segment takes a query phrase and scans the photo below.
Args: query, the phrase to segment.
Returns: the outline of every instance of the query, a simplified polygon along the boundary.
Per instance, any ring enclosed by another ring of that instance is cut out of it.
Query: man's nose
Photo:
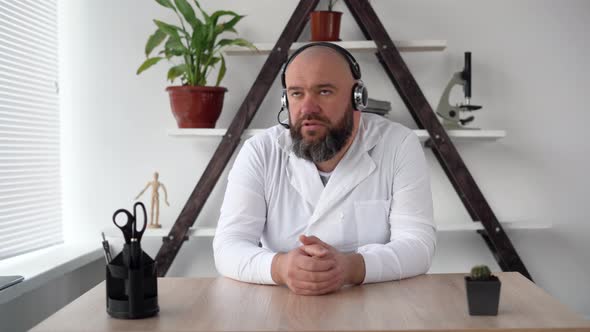
[[[301,105],[300,112],[302,115],[319,113],[320,109],[319,105],[315,97],[310,94],[307,94],[302,101]]]

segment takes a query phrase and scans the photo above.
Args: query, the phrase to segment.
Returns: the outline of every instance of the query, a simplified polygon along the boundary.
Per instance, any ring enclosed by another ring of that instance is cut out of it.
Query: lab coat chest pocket
[[[390,235],[389,218],[390,200],[368,200],[364,201],[354,201],[354,217],[358,234],[358,245],[360,246],[372,243],[379,243],[383,244],[389,242]]]

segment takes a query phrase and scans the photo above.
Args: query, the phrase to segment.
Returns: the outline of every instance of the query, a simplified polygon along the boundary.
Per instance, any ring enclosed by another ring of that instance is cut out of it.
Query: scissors
[[[133,215],[128,210],[124,209],[120,209],[116,211],[113,216],[113,222],[122,232],[124,236],[126,244],[130,244],[132,242],[139,242],[146,228],[147,224],[147,215],[145,205],[141,202],[136,202],[133,207]],[[137,229],[137,206],[141,206],[143,213],[143,226],[141,229]],[[122,213],[126,216],[126,221],[123,225],[117,222],[117,216]]]

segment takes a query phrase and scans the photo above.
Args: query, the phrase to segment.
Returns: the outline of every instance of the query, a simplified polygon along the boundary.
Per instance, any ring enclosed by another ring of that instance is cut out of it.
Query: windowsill
[[[41,286],[47,282],[56,278],[62,276],[104,256],[102,249],[99,245],[92,245],[80,243],[67,243],[54,246],[0,261],[0,275],[23,275],[24,281],[0,291],[0,304],[6,303],[26,292],[30,291]]]

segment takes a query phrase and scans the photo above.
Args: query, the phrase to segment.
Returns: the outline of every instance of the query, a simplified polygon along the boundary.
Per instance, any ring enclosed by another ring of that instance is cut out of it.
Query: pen
[[[102,244],[105,254],[105,259],[108,265],[112,260],[109,243],[108,242],[105,237],[104,232],[102,232],[102,237],[103,239]]]
[[[130,266],[135,269],[140,267],[140,259],[139,255],[140,251],[139,243],[137,238],[133,238],[131,239],[130,248]]]

